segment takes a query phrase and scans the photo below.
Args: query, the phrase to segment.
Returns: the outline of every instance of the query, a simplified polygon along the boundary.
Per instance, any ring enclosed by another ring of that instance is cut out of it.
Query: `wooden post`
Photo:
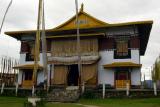
[[[127,81],[126,86],[126,95],[129,96],[129,83]]]
[[[16,83],[16,90],[15,91],[17,97],[18,89],[18,83]]]
[[[42,14],[42,0],[39,0],[38,13],[37,28],[35,42],[35,46],[34,61],[34,66],[33,79],[34,83],[33,81],[33,87],[32,92],[33,92],[34,92],[37,84],[37,75],[39,63],[40,57],[39,59],[40,51],[40,37],[41,31],[40,30],[41,22],[42,16],[41,18]],[[33,94],[34,94],[34,93],[31,93]]]
[[[5,83],[2,83],[1,92],[1,94],[3,94]]]
[[[103,100],[105,97],[105,83],[103,83],[103,90],[102,94],[103,96]]]
[[[154,82],[153,85],[154,91],[154,95],[157,96],[157,89],[156,82]]]

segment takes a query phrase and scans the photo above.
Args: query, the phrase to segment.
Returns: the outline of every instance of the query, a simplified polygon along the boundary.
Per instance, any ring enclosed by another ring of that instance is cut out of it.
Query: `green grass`
[[[83,107],[85,106],[78,105],[74,103],[48,103],[47,102],[46,107]]]
[[[0,97],[0,107],[23,107],[24,103],[27,99],[26,98],[22,98],[10,97]]]
[[[100,107],[160,107],[160,98],[148,98],[144,99],[103,99],[105,100],[101,99],[82,99],[77,103],[84,104],[82,105],[80,105],[76,103],[50,103],[52,102],[47,103],[45,107],[84,107],[83,105],[94,105]],[[8,97],[0,97],[0,107],[23,107],[24,102],[28,99],[24,98]],[[88,106],[84,106],[86,107]]]
[[[80,100],[80,103],[90,105],[96,105],[102,107],[160,107],[160,98],[147,98],[145,99],[103,99],[105,100],[99,99],[88,100],[84,99]]]

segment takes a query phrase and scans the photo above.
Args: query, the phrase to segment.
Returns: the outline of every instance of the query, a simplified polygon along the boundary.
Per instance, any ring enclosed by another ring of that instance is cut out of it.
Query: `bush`
[[[28,102],[24,102],[24,107],[33,107],[32,104],[33,103]]]
[[[36,107],[45,107],[45,101],[41,100],[42,101],[37,101],[36,103]],[[28,102],[24,102],[24,107],[33,107],[32,103]]]
[[[36,102],[37,106],[38,107],[45,107],[45,103],[47,103],[43,100]]]
[[[82,98],[90,99],[94,99],[97,98],[96,93],[95,95],[94,91],[88,90],[89,91],[85,91],[82,96]]]

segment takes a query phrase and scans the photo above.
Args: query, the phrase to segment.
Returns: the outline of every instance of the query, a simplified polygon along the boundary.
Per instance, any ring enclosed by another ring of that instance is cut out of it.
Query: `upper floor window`
[[[35,47],[34,49],[35,44],[34,46],[34,41],[30,41],[26,42],[28,43],[28,51],[26,53],[26,61],[34,61],[34,51]]]
[[[117,38],[116,36],[115,43],[115,49],[116,47],[114,54],[114,58],[118,59],[119,57],[119,59],[124,58],[130,58],[131,56],[130,48],[129,41],[129,37],[127,36],[118,36]]]

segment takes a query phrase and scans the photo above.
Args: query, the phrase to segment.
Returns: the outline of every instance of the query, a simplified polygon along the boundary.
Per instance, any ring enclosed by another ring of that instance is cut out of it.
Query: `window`
[[[124,58],[130,58],[131,57],[130,53],[131,54],[129,47],[129,37],[125,36],[120,36],[115,39],[116,40],[116,44],[115,42],[116,46],[115,49],[116,47],[114,54],[114,58],[116,59],[121,58],[119,59]]]
[[[118,41],[117,44],[117,56],[127,56],[128,54],[128,42],[126,41]]]
[[[26,54],[26,61],[34,61],[34,41],[28,41],[29,48],[27,53]]]

